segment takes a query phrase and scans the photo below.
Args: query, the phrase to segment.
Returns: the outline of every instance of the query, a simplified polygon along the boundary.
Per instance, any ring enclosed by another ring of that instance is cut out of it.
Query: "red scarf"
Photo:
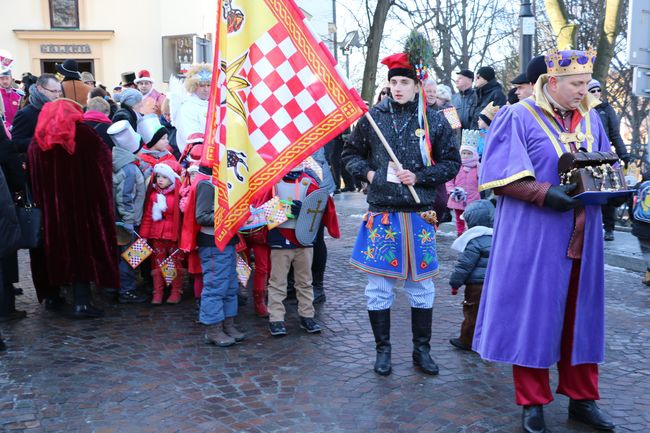
[[[83,120],[86,121],[102,123],[110,124],[112,123],[110,119],[104,113],[97,111],[86,111],[83,115]]]

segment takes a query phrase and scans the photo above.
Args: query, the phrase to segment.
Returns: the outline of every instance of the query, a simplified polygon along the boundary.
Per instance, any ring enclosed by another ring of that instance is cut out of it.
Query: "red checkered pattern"
[[[139,265],[151,255],[153,251],[151,248],[143,238],[138,238],[131,246],[122,253],[122,258],[134,269],[138,267]]]
[[[251,144],[266,162],[273,160],[283,150],[298,139],[307,131],[336,109],[335,104],[328,95],[324,86],[319,79],[310,69],[304,59],[299,53],[282,25],[277,24],[253,44],[249,51],[249,58],[243,68],[242,75],[246,76],[251,87],[240,93],[249,110],[248,127]]]

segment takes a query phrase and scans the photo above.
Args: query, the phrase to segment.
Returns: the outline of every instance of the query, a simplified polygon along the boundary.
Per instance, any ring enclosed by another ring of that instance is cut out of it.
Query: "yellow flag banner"
[[[348,127],[366,111],[366,106],[358,94],[339,73],[330,51],[306,26],[304,15],[292,0],[219,0],[214,63],[202,165],[213,167],[213,182],[215,186],[215,243],[222,249],[250,215],[250,203],[267,192],[282,176]]]

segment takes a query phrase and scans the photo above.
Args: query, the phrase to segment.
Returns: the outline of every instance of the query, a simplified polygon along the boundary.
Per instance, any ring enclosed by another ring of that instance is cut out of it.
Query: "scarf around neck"
[[[30,104],[34,106],[36,109],[41,110],[46,103],[50,102],[48,98],[42,93],[37,89],[37,84],[30,85],[29,92],[30,92],[29,99]]]

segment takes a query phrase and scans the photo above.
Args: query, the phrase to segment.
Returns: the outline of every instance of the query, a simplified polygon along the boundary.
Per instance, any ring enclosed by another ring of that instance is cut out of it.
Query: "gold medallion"
[[[419,138],[423,137],[425,136],[425,132],[424,129],[419,128],[415,130],[415,136]]]

